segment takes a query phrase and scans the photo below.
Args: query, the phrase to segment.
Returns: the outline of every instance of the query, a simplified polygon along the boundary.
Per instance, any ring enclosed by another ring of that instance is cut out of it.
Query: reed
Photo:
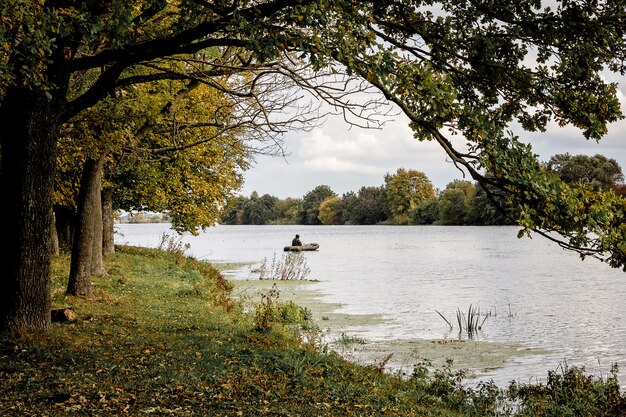
[[[480,309],[475,307],[470,304],[468,309],[467,316],[459,309],[457,309],[457,320],[459,324],[459,332],[462,333],[464,329],[470,339],[481,329],[489,315],[486,313],[482,321],[480,321],[480,315],[481,317]]]
[[[456,314],[457,324],[459,331],[459,336],[465,331],[468,337],[469,338],[473,338],[476,333],[481,329],[488,317],[492,315],[491,311],[485,314],[481,322],[481,313],[480,309],[470,304],[467,313],[462,312],[458,307]],[[444,314],[437,310],[434,311],[445,321],[451,332],[454,328],[452,322],[445,317]]]
[[[449,320],[440,312],[439,311],[435,310],[438,315],[448,324],[450,331],[452,331],[453,330],[453,326]]]

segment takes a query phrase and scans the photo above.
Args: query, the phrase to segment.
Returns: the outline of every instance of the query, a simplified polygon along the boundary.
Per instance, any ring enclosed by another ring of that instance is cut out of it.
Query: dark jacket
[[[297,237],[292,240],[291,246],[302,246],[302,244],[300,240]]]

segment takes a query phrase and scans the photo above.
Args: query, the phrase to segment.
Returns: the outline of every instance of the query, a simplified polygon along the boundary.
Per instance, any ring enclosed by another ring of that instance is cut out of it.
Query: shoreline
[[[405,339],[369,340],[360,335],[359,328],[365,328],[391,322],[380,314],[348,314],[340,312],[341,305],[323,302],[323,292],[309,287],[315,281],[247,280],[229,280],[234,285],[233,298],[246,299],[253,302],[258,302],[263,294],[275,285],[280,294],[279,301],[292,302],[311,311],[315,323],[319,326],[322,336],[322,342],[345,359],[363,365],[371,365],[402,376],[411,375],[414,365],[427,363],[429,368],[440,369],[446,366],[448,360],[453,360],[451,370],[468,370],[467,378],[479,380],[481,376],[505,366],[509,361],[526,356],[546,354],[545,350],[529,348],[520,344],[451,339]]]

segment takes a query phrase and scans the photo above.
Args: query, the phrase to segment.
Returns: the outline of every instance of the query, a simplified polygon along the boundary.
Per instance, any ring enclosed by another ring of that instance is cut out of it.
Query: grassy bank
[[[126,247],[106,260],[108,276],[94,278],[94,296],[87,298],[66,297],[64,292],[69,266],[68,257],[55,258],[53,269],[53,308],[72,307],[79,317],[77,321],[55,324],[50,335],[32,340],[2,340],[0,346],[0,415],[76,415],[319,416],[479,416],[507,414],[503,392],[488,384],[478,390],[463,389],[456,374],[446,369],[430,373],[426,366],[418,366],[410,379],[402,379],[382,372],[374,366],[365,367],[352,364],[316,344],[316,327],[307,310],[290,303],[280,303],[276,295],[268,292],[251,306],[230,299],[231,285],[210,265],[167,252]],[[626,402],[615,379],[594,379],[575,369],[554,375],[547,387],[516,387],[505,395],[524,406],[516,412],[521,416],[586,415],[603,416],[626,415]]]

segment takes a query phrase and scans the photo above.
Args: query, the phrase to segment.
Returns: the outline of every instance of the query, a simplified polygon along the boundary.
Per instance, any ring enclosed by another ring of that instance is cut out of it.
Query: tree
[[[439,208],[439,215],[441,224],[448,225],[463,225],[469,223],[471,210],[471,202],[475,194],[475,187],[471,182],[464,180],[455,180],[447,185],[440,197],[438,202]]]
[[[626,201],[612,193],[598,192],[563,182],[539,163],[530,146],[508,132],[514,122],[529,131],[542,131],[550,121],[579,128],[587,139],[599,139],[607,132],[607,124],[622,118],[616,87],[601,71],[625,72],[626,10],[622,2],[580,2],[557,0],[551,8],[535,2],[502,1],[496,2],[457,1],[453,2],[323,0],[210,2],[194,1],[116,2],[23,2],[7,0],[0,7],[0,124],[1,173],[0,188],[4,201],[1,214],[7,225],[3,237],[5,278],[0,289],[0,333],[35,332],[49,328],[49,276],[51,243],[52,195],[58,133],[64,122],[129,85],[160,79],[199,79],[212,83],[203,67],[194,73],[195,64],[214,62],[215,55],[201,51],[239,49],[251,54],[232,58],[233,66],[215,65],[207,72],[238,74],[245,68],[283,75],[308,91],[315,87],[319,98],[336,103],[346,115],[361,113],[346,103],[345,89],[320,85],[307,75],[344,72],[360,78],[398,106],[409,119],[416,138],[435,141],[457,165],[499,199],[515,217],[525,233],[537,232],[584,256],[596,256],[619,268],[626,264]],[[87,72],[97,76],[76,94],[70,94],[70,85]],[[184,75],[165,64],[194,54]],[[296,72],[281,63],[309,62],[310,73]],[[139,68],[148,70],[146,74],[134,75]]]
[[[90,295],[91,275],[105,273],[103,266],[103,240],[109,243],[108,251],[112,250],[112,218],[113,206],[129,211],[138,210],[167,211],[176,230],[195,232],[196,228],[213,225],[225,200],[241,183],[240,172],[246,168],[250,152],[235,136],[244,133],[251,134],[246,117],[238,118],[236,127],[229,121],[232,117],[229,111],[233,102],[225,99],[224,95],[196,82],[170,81],[153,82],[129,88],[121,94],[77,115],[63,130],[64,147],[60,147],[60,157],[65,156],[70,163],[59,157],[61,167],[84,165],[78,200],[75,206],[77,216],[68,289],[68,295]],[[101,208],[101,180],[105,157],[109,161],[106,180],[111,193],[106,203],[109,225],[105,228]],[[57,188],[70,195],[73,191],[71,178],[57,182]],[[219,112],[220,123],[214,122]],[[103,229],[109,233],[103,238]],[[98,166],[90,162],[99,160]]]
[[[290,197],[283,200],[278,200],[275,205],[275,215],[276,223],[283,224],[296,224],[301,205],[301,200],[297,198],[292,198]]]
[[[243,207],[248,200],[248,197],[238,195],[228,199],[222,215],[220,219],[220,224],[235,225],[242,224]]]
[[[341,215],[343,219],[345,224],[358,224],[355,220],[355,215],[354,210],[356,206],[358,198],[356,192],[351,191],[344,193],[341,197]]]
[[[387,218],[386,210],[387,204],[385,189],[382,187],[361,187],[359,190],[356,198],[352,205],[350,212],[350,221],[354,224],[377,224],[385,221]]]
[[[432,184],[426,175],[419,171],[400,168],[394,175],[387,174],[385,177],[385,188],[388,207],[392,221],[397,224],[408,224],[410,219],[410,214],[419,204],[428,199],[434,197],[434,190]]]
[[[486,191],[480,186],[476,186],[476,191],[474,196],[471,200],[469,218],[469,224],[478,225],[509,225],[513,224],[512,220],[508,217],[506,213],[497,208],[505,205],[501,203],[496,205],[490,200]]]
[[[253,192],[247,202],[243,204],[242,217],[242,224],[264,225],[274,221],[275,205],[278,199],[268,194],[265,194],[259,198],[258,193]]]
[[[566,153],[552,156],[546,166],[551,170],[557,173],[562,180],[569,183],[582,183],[590,186],[595,190],[608,190],[624,180],[624,176],[621,168],[617,162],[613,159],[609,159],[602,155],[598,154],[593,156],[581,155],[572,155]]]
[[[260,80],[266,76],[293,80],[305,90],[316,90],[323,98],[349,113],[353,107],[344,104],[344,90],[337,83],[317,86],[315,78],[293,67],[298,60],[294,52],[321,42],[308,28],[327,27],[327,12],[309,0],[294,5],[281,1],[237,3],[233,6],[183,1],[175,3],[163,2],[128,3],[112,5],[108,2],[83,2],[74,4],[19,2],[9,0],[1,6],[0,47],[0,121],[8,127],[0,133],[1,152],[3,157],[0,191],[11,202],[3,206],[2,216],[12,224],[3,236],[11,250],[6,252],[3,261],[7,274],[1,292],[0,333],[15,333],[46,330],[49,326],[49,277],[51,242],[52,186],[56,155],[56,140],[62,125],[83,111],[121,90],[135,84],[166,79],[200,80],[219,89],[212,77],[236,75],[251,86],[264,85]],[[311,122],[310,109],[301,108],[294,120],[304,123]],[[182,55],[192,56],[183,66],[184,72],[173,70],[170,63],[183,61]],[[95,75],[82,89],[70,87],[87,74]],[[266,108],[258,116],[271,122],[279,113]],[[225,65],[220,54],[202,53],[210,48],[229,54],[230,62]],[[283,130],[269,128],[274,140]],[[237,75],[253,71],[257,76]],[[305,30],[295,37],[297,27]],[[277,30],[282,24],[286,31]]]
[[[320,203],[319,210],[318,219],[321,224],[328,225],[339,225],[344,223],[341,207],[342,202],[340,197],[335,195],[327,198]]]
[[[622,226],[626,208],[624,201],[611,193],[595,192],[564,183],[557,177],[546,172],[529,145],[511,133],[510,126],[515,122],[528,131],[543,131],[550,120],[579,128],[587,139],[599,139],[607,132],[607,124],[622,117],[614,83],[607,82],[600,72],[604,69],[623,73],[625,68],[624,9],[622,4],[606,3],[584,4],[559,0],[554,8],[532,3],[499,2],[498,5],[462,1],[441,3],[438,16],[414,3],[381,4],[373,18],[379,26],[377,33],[396,49],[393,53],[381,48],[378,62],[362,59],[356,71],[378,88],[409,117],[416,139],[436,141],[456,165],[464,170],[488,192],[491,200],[505,205],[500,209],[510,212],[522,228],[519,237],[535,232],[581,255],[600,258],[610,265],[624,267],[626,262],[626,228]],[[563,41],[568,30],[582,34],[574,40]],[[465,141],[459,146],[454,139],[460,133]],[[381,57],[391,55],[392,64]]]
[[[435,224],[439,223],[440,219],[439,206],[439,200],[435,197],[424,201],[411,212],[411,224],[422,225]]]
[[[299,220],[299,224],[312,225],[316,225],[320,224],[319,213],[321,203],[329,197],[335,197],[336,195],[328,185],[321,185],[316,187],[303,196],[302,203],[298,218]]]

